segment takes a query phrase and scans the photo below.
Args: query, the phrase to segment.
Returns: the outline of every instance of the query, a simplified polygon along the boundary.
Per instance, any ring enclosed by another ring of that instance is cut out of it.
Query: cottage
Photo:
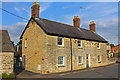
[[[0,30],[0,38],[1,36],[0,43],[1,47],[0,50],[0,73],[12,73],[13,71],[14,57],[14,49],[13,45],[11,41],[7,30]]]
[[[24,69],[35,73],[39,73],[44,74],[62,72],[76,70],[82,69],[85,68],[100,66],[107,65],[107,41],[97,34],[95,30],[95,24],[93,20],[89,25],[90,29],[91,30],[80,28],[80,19],[78,16],[74,16],[73,22],[73,26],[57,22],[45,19],[39,18],[39,6],[38,2],[34,2],[32,8],[31,7],[32,11],[32,16],[22,34],[20,38],[21,40],[22,38],[22,54],[23,60],[22,58]]]

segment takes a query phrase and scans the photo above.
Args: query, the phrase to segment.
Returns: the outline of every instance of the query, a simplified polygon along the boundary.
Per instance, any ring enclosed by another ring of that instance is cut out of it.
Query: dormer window
[[[78,47],[82,47],[82,41],[80,40],[78,40]]]
[[[98,41],[97,48],[100,49],[100,43]]]
[[[58,46],[64,46],[64,41],[62,37],[58,37]]]

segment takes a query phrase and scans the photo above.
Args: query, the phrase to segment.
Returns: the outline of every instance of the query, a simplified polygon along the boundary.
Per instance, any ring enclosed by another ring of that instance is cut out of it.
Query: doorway
[[[86,68],[89,68],[90,66],[90,55],[88,54],[86,54]]]
[[[24,54],[23,58],[24,62],[23,60],[24,65],[23,63],[24,67],[24,71],[25,69],[26,58]]]

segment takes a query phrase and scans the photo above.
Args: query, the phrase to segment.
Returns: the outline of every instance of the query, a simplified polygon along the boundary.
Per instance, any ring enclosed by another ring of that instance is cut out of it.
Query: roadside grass
[[[14,79],[15,78],[15,74],[13,73],[8,74],[4,73],[2,73],[2,77],[0,78],[7,79]]]

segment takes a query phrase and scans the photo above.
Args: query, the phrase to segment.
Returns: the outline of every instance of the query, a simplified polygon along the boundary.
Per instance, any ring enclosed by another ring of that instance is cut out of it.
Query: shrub
[[[10,73],[8,78],[15,78],[15,74],[14,73]]]
[[[2,73],[2,78],[5,79],[3,78],[8,78],[9,77],[8,74],[4,73]]]
[[[15,74],[14,73],[10,73],[9,75],[5,73],[2,73],[2,78],[5,79],[11,79],[15,78]]]

